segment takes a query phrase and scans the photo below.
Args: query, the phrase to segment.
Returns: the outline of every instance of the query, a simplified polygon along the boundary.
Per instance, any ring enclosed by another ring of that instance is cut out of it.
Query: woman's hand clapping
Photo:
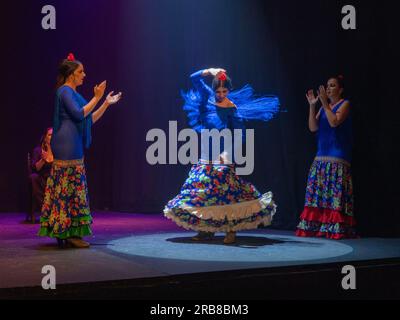
[[[306,97],[310,106],[315,106],[317,104],[319,97],[320,96],[315,97],[314,92],[311,88],[309,91],[308,89],[308,93],[307,91]]]
[[[114,91],[112,91],[107,95],[106,100],[106,102],[110,105],[117,103],[121,98],[122,96],[122,92],[120,92],[117,94],[113,95]]]
[[[103,97],[105,89],[106,89],[107,82],[105,81],[104,81],[100,84],[95,86],[94,89],[94,94],[95,98],[99,100]]]

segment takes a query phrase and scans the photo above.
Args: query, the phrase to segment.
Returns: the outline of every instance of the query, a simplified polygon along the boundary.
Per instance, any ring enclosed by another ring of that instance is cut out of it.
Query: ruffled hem
[[[338,223],[340,224],[344,224],[348,226],[355,226],[356,222],[354,216],[346,215],[336,210],[326,208],[308,207],[306,205],[299,219],[303,220],[322,223],[327,224],[334,224]]]
[[[83,215],[85,216],[74,217],[70,218],[72,227],[79,227],[80,225],[87,224],[91,224],[93,220],[93,218],[90,213],[88,214]],[[50,224],[50,218],[47,216],[42,215],[40,219],[40,222],[41,226],[45,226]]]
[[[227,219],[231,221],[234,220],[244,219],[250,217],[268,207],[272,208],[272,216],[276,211],[276,205],[272,199],[273,195],[272,192],[267,192],[257,199],[235,203],[234,204],[222,205],[199,207],[181,206],[179,208],[199,218],[199,219],[206,220],[210,219],[218,221],[223,221]],[[173,208],[166,207],[163,212],[166,214],[173,211]]]
[[[164,213],[165,217],[166,217],[174,222],[179,226],[187,230],[193,230],[199,232],[199,231],[210,232],[234,232],[244,230],[249,230],[256,229],[260,226],[267,226],[271,225],[273,219],[273,215],[275,212],[275,207],[271,213],[272,214],[268,214],[263,217],[258,217],[255,221],[249,222],[243,222],[232,226],[230,225],[223,225],[219,227],[205,226],[198,225],[185,222],[175,215],[170,211]]]
[[[67,239],[73,237],[78,237],[82,238],[82,237],[91,235],[92,233],[90,226],[90,225],[86,224],[78,227],[72,227],[68,230],[61,233],[54,233],[54,232],[53,228],[49,227],[41,227],[38,233],[38,236],[48,237],[52,238]]]
[[[344,239],[359,238],[356,233],[355,228],[356,222],[353,216],[349,216],[335,210],[325,208],[305,207],[300,218],[301,220],[295,233],[298,237],[324,237],[329,239],[338,240]]]
[[[297,237],[321,237],[330,239],[334,240],[351,239],[355,239],[360,237],[355,234],[356,233],[342,234],[338,234],[326,232],[314,231],[307,231],[299,229],[297,229],[295,233]]]
[[[272,193],[268,192],[258,199],[228,205],[203,207],[201,208],[195,207],[187,208],[189,207],[164,208],[164,215],[173,221],[179,226],[189,230],[213,232],[225,232],[234,231],[256,229],[259,225],[267,226],[271,225],[277,207],[272,198]],[[183,215],[177,211],[181,211],[189,216],[186,218],[182,218]],[[201,212],[197,210],[202,209]]]

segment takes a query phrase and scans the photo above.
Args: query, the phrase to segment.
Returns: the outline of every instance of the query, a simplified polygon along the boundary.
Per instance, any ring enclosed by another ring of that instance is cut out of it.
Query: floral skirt
[[[234,165],[227,165],[205,164],[199,163],[192,166],[190,173],[179,194],[173,199],[169,201],[164,210],[164,215],[183,228],[197,231],[216,232],[224,232],[254,229],[260,226],[266,226],[270,225],[276,210],[276,206],[273,201],[271,192],[262,194],[250,183],[245,181],[235,174],[235,169]]]
[[[350,165],[349,163],[341,159],[317,157],[310,168],[307,185],[304,209],[300,217],[300,222],[297,228],[296,235],[308,237],[324,237],[337,240],[356,237],[355,226],[356,222],[353,215],[353,189]]]
[[[54,160],[50,175],[47,181],[40,222],[41,226],[38,235],[41,236],[46,236],[54,238],[66,239],[72,237],[83,237],[91,234],[90,224],[92,223],[92,218],[90,212],[85,169],[83,160]]]

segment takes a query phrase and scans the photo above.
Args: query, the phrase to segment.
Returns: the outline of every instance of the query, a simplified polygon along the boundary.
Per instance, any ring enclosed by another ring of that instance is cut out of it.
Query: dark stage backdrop
[[[44,129],[51,125],[54,100],[54,83],[58,61],[70,52],[83,62],[87,73],[86,82],[79,90],[87,99],[91,98],[95,84],[107,78],[109,90],[121,90],[124,94],[123,101],[110,108],[100,122],[94,126],[92,147],[86,154],[91,205],[92,209],[137,212],[161,213],[166,202],[177,194],[189,170],[189,166],[177,165],[150,166],[146,161],[146,133],[153,128],[168,129],[168,120],[177,120],[180,128],[185,128],[186,122],[179,91],[190,87],[189,74],[201,68],[222,67],[228,70],[237,89],[248,82],[260,93],[275,94],[280,97],[284,112],[268,124],[256,124],[255,171],[248,179],[262,191],[273,191],[278,207],[274,228],[294,229],[303,206],[307,174],[316,150],[315,137],[307,129],[308,107],[305,98],[306,90],[325,83],[330,75],[341,73],[346,76],[347,94],[353,105],[355,141],[353,168],[355,189],[356,215],[362,235],[399,235],[398,189],[396,152],[399,123],[397,110],[398,78],[394,72],[399,54],[394,45],[398,13],[391,7],[392,1],[350,1],[357,8],[357,30],[345,31],[341,29],[341,9],[347,2],[333,0],[287,1],[210,0],[92,1],[49,1],[13,1],[2,5],[1,31],[2,35],[1,63],[3,87],[1,102],[0,211],[24,211],[27,206],[26,154],[36,145]],[[57,8],[57,29],[50,31],[41,30],[41,7],[48,3]]]

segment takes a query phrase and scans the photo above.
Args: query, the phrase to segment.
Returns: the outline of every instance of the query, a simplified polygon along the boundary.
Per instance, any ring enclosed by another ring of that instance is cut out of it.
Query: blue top
[[[275,96],[255,96],[254,91],[249,84],[238,90],[232,91],[228,94],[228,98],[234,103],[236,107],[220,107],[216,105],[215,93],[205,82],[202,74],[204,70],[201,70],[194,73],[190,76],[195,89],[188,92],[182,92],[182,96],[185,101],[183,108],[187,113],[189,125],[195,130],[200,133],[202,129],[216,129],[220,131],[224,129],[245,129],[245,121],[256,120],[268,121],[274,117],[279,110],[279,99]],[[207,154],[205,148],[201,149],[201,159],[215,160],[205,156],[211,155],[211,151]],[[224,151],[223,141],[221,141],[221,145],[220,152]],[[203,146],[204,141],[200,142]]]
[[[318,147],[317,156],[333,157],[346,160],[346,161],[351,162],[352,140],[352,123],[350,115],[343,123],[336,127],[332,127],[330,126],[324,109],[322,109],[320,114],[318,134],[317,133],[318,141]],[[340,107],[347,100],[344,100],[336,106],[331,112],[336,113]]]
[[[91,135],[92,115],[90,114],[85,118],[83,108],[88,102],[78,93],[69,86],[63,85],[56,91],[55,110],[53,121],[53,133],[51,141],[51,146],[54,157],[54,159],[61,160],[69,160],[82,159],[84,155],[83,146],[89,147],[91,142]]]

